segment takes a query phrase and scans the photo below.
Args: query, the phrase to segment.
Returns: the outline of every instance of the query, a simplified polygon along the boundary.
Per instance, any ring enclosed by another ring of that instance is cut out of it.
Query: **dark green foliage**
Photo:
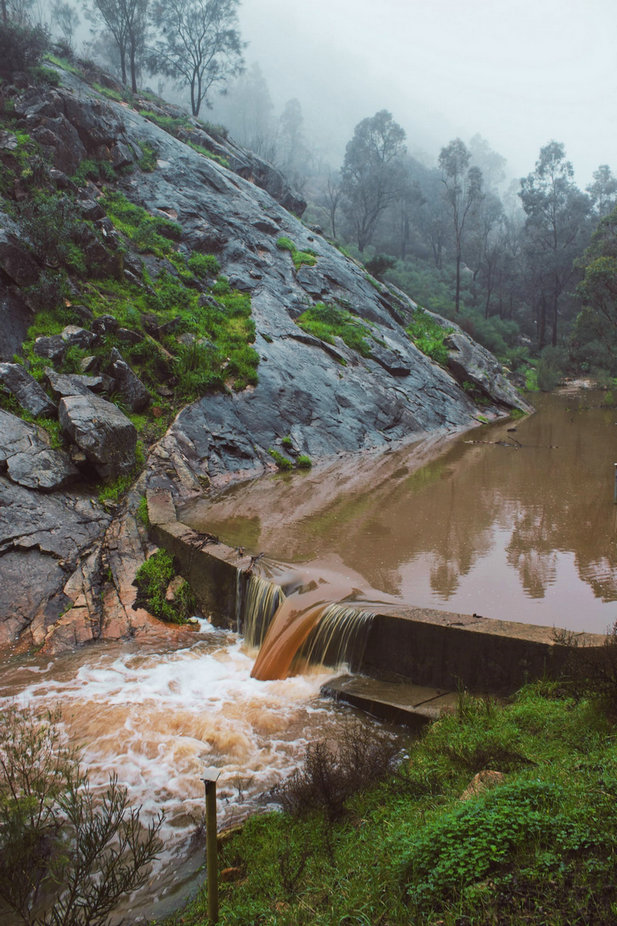
[[[556,387],[564,376],[568,358],[567,353],[563,348],[552,347],[548,346],[542,352],[537,367],[537,380],[538,388],[544,392],[549,392],[556,388]]]
[[[310,250],[303,251],[298,249],[292,240],[284,236],[278,238],[276,243],[277,249],[288,251],[291,255],[295,268],[298,269],[304,264],[310,266],[314,266],[317,262],[316,254]]]
[[[333,343],[336,336],[341,337],[345,344],[365,357],[369,357],[371,352],[370,346],[364,339],[365,335],[370,335],[370,329],[355,316],[347,310],[334,305],[319,302],[301,314],[296,322],[303,330],[328,343]]]
[[[49,33],[41,26],[31,26],[0,22],[0,77],[10,79],[16,73],[38,66],[49,45]]]
[[[73,181],[79,185],[84,185],[87,180],[100,181],[113,181],[115,178],[115,172],[110,162],[106,161],[98,161],[91,159],[83,159],[73,177]]]
[[[220,271],[220,265],[217,259],[214,255],[205,254],[198,252],[193,252],[187,262],[188,267],[198,278],[206,278],[212,275],[217,275]]]
[[[141,143],[142,156],[139,162],[139,165],[142,171],[147,172],[153,172],[157,166],[157,152],[152,146],[147,143]]]
[[[143,526],[147,528],[150,526],[150,522],[148,508],[147,500],[145,496],[140,499],[137,509],[136,514],[138,519]]]
[[[47,267],[57,269],[62,266],[79,274],[85,274],[87,269],[84,256],[80,246],[84,234],[85,224],[80,214],[75,200],[67,194],[38,191],[26,202],[20,206],[19,211],[22,228],[37,254],[44,257]]]
[[[158,550],[138,569],[135,580],[138,590],[136,604],[162,620],[174,623],[183,623],[195,612],[196,602],[188,584],[184,582],[176,592],[173,601],[166,601],[166,593],[170,583],[177,576],[172,556],[164,550]]]
[[[45,83],[51,86],[59,87],[61,83],[60,77],[56,71],[50,68],[39,65],[31,69],[31,73],[34,79],[38,82]]]
[[[448,349],[444,342],[451,330],[441,325],[431,316],[421,309],[417,309],[414,313],[413,319],[406,329],[407,333],[421,351],[438,363],[443,365],[447,364],[449,354]]]
[[[474,888],[483,894],[482,884],[489,875],[494,883],[492,889],[512,886],[511,865],[517,861],[524,866],[534,861],[539,875],[543,871],[547,878],[563,876],[563,866],[572,865],[576,857],[587,852],[615,851],[617,843],[613,834],[608,838],[599,832],[594,817],[587,817],[584,807],[570,804],[572,798],[558,782],[531,778],[504,785],[441,816],[400,848],[409,859],[403,874],[410,906],[415,916],[429,915],[436,907],[463,895],[474,901]]]

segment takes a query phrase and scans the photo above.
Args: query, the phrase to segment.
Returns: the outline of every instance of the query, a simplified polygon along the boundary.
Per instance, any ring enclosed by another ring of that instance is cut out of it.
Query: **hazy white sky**
[[[455,135],[467,140],[478,131],[508,160],[509,171],[518,178],[533,169],[540,147],[553,139],[564,142],[580,183],[586,185],[599,164],[608,162],[617,174],[617,53],[617,0],[309,0],[243,0],[240,10],[241,32],[249,44],[246,53],[247,63],[260,63],[277,106],[296,95],[307,113],[318,105],[325,136],[338,131],[346,141],[358,121],[384,107],[407,130],[409,150],[422,149],[432,157]]]

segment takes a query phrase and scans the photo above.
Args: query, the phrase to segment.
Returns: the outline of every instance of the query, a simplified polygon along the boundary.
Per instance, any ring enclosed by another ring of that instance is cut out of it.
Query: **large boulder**
[[[134,412],[141,412],[149,406],[151,399],[150,393],[121,355],[117,348],[112,348],[108,372],[114,381],[115,388],[128,408]]]
[[[0,409],[0,470],[5,470],[11,481],[24,487],[42,491],[53,491],[64,487],[79,478],[79,472],[64,452],[51,448],[42,429],[23,421],[14,415]]]
[[[448,369],[460,384],[469,383],[489,400],[500,402],[507,407],[530,411],[531,407],[524,400],[504,374],[502,366],[490,352],[473,340],[459,328],[454,326],[449,321],[450,331],[444,342],[449,351]]]
[[[60,400],[58,413],[62,429],[77,446],[81,449],[103,479],[113,479],[132,470],[135,464],[137,433],[135,427],[119,408],[101,397],[93,395],[74,395],[64,397]]]
[[[24,368],[21,364],[4,362],[0,366],[0,382],[17,400],[23,409],[35,416],[56,417],[56,407],[44,390]]]

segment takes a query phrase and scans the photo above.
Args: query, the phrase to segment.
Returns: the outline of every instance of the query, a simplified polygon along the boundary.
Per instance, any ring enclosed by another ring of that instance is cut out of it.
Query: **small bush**
[[[11,921],[44,926],[81,926],[107,923],[110,914],[122,895],[134,891],[146,882],[150,863],[158,854],[162,845],[158,835],[162,819],[144,828],[138,811],[129,806],[127,793],[112,775],[106,788],[99,797],[90,790],[87,777],[81,770],[79,755],[62,739],[59,714],[50,714],[42,721],[30,710],[11,706],[3,709],[0,727],[0,911],[12,914]]]
[[[303,469],[310,469],[312,466],[312,462],[309,456],[302,454],[298,456],[297,461],[296,461],[298,468]]]
[[[299,250],[291,239],[283,236],[277,240],[276,245],[278,249],[288,251],[291,255],[295,268],[298,269],[304,264],[310,266],[314,266],[317,262],[317,258],[314,252],[309,250],[305,251]]]
[[[288,471],[293,469],[293,463],[286,457],[274,448],[270,448],[268,452],[275,462],[278,468],[283,471]]]
[[[323,811],[331,822],[342,817],[347,799],[357,792],[370,787],[387,776],[392,769],[399,747],[397,741],[387,732],[376,728],[368,738],[362,724],[355,723],[345,728],[337,747],[331,746],[325,740],[308,744],[303,766],[281,785],[274,790],[274,795],[286,812],[299,816],[318,810]]]
[[[393,268],[396,263],[396,259],[390,256],[384,255],[377,255],[373,258],[368,260],[365,265],[368,272],[373,276],[379,279],[389,270]]]
[[[153,172],[157,166],[157,152],[152,146],[147,143],[141,143],[142,156],[139,162],[139,165],[142,171],[147,172]]]
[[[220,270],[220,265],[216,257],[212,255],[197,252],[193,252],[187,262],[187,266],[197,277],[204,278],[218,274]]]
[[[170,583],[176,576],[173,558],[170,554],[163,550],[158,550],[138,569],[135,580],[138,591],[136,602],[137,607],[143,607],[156,617],[162,620],[173,623],[183,623],[195,612],[196,602],[188,584],[184,582],[179,588],[173,601],[166,600],[166,594]]]

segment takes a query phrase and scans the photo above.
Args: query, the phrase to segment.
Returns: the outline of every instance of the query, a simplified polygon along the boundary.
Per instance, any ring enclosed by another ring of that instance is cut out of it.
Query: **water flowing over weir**
[[[281,585],[259,575],[251,574],[238,582],[237,620],[239,628],[250,645],[260,647],[251,676],[260,680],[282,679],[308,665],[321,665],[336,666],[346,662],[352,670],[360,663],[374,612],[345,604],[323,600],[325,588],[315,582],[297,590],[298,578],[294,576],[296,593],[287,597]]]

